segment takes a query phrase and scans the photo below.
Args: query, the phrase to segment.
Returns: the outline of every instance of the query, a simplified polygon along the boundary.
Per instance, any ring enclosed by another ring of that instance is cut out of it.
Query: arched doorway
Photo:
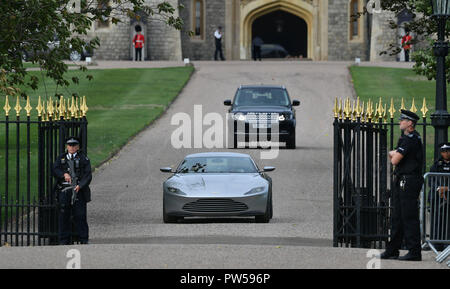
[[[273,48],[275,52],[279,49],[283,48],[287,52],[289,56],[308,58],[308,27],[306,21],[299,17],[288,12],[278,10],[261,16],[253,21],[252,26],[252,39],[257,36],[261,38],[265,44],[269,44],[274,45],[279,48]],[[272,54],[268,52],[272,49],[268,49],[266,57],[283,57],[284,53],[277,53]]]
[[[241,20],[240,27],[240,59],[250,59],[251,55],[254,23],[257,27],[260,18],[262,22],[283,12],[287,14],[281,14],[292,20],[296,23],[303,22],[299,25],[302,27],[301,31],[294,31],[291,38],[302,42],[300,46],[306,45],[306,52],[302,56],[314,60],[318,59],[317,41],[317,37],[313,37],[318,34],[317,25],[318,18],[314,17],[318,12],[314,6],[308,1],[300,0],[254,0],[245,2],[241,6],[240,16]],[[301,51],[305,51],[303,47]],[[306,34],[304,31],[306,28]]]

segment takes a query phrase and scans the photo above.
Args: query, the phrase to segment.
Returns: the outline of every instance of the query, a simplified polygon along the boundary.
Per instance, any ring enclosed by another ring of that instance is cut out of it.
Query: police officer
[[[447,214],[445,203],[448,201],[449,192],[448,183],[448,178],[443,178],[442,186],[438,186],[439,180],[435,183],[432,184],[430,178],[430,184],[431,191],[428,195],[428,201],[431,206],[431,230],[430,234],[433,239],[439,239],[448,240],[450,237],[450,220]],[[444,143],[440,145],[440,158],[434,162],[429,172],[444,173],[450,174],[450,143]],[[443,251],[446,246],[442,244],[436,244],[435,247],[437,251]],[[433,198],[430,197],[434,194]],[[443,205],[445,206],[438,206]]]
[[[60,205],[59,224],[59,245],[68,245],[71,241],[71,218],[73,218],[76,230],[81,244],[88,244],[89,234],[89,230],[87,222],[87,203],[91,201],[91,192],[89,186],[92,179],[91,167],[89,159],[80,151],[80,140],[76,137],[69,137],[66,142],[67,146],[67,150],[64,154],[60,155],[53,165],[53,176],[58,180],[58,200]]]
[[[398,142],[396,150],[389,152],[390,161],[395,167],[394,176],[392,230],[392,235],[385,252],[381,254],[380,259],[397,259],[407,261],[421,261],[421,247],[418,199],[423,182],[422,170],[423,158],[422,142],[419,133],[414,129],[419,118],[415,113],[405,110],[401,110],[400,124],[400,128],[403,132]],[[405,256],[399,257],[399,250],[401,246],[404,238],[408,252]]]

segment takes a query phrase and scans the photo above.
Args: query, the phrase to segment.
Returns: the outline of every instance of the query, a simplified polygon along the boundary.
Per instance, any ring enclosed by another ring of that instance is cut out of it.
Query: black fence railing
[[[351,106],[349,98],[343,104],[341,99],[339,106],[336,98],[334,112],[334,178],[333,182],[334,194],[333,243],[334,247],[384,248],[390,236],[392,205],[391,201],[392,175],[393,168],[388,159],[388,151],[394,150],[398,127],[398,122],[394,117],[395,110],[392,99],[389,111],[381,101],[374,107],[372,102],[368,102],[365,109],[358,99]],[[425,100],[422,109],[423,121],[416,126],[416,130],[422,135],[424,153],[426,157],[426,138],[428,124],[426,117],[427,110]],[[424,156],[423,166],[425,170],[427,160]],[[417,111],[413,102],[411,110]],[[387,112],[391,114],[387,120]]]
[[[28,97],[25,108],[26,118],[19,117],[22,110],[19,97],[15,105],[16,117],[12,118],[8,115],[11,109],[7,97],[4,108],[5,119],[0,121],[0,245],[21,246],[56,244],[58,234],[58,206],[55,196],[54,187],[55,183],[51,173],[52,165],[58,155],[65,151],[65,140],[70,136],[78,136],[82,142],[81,150],[86,151],[87,147],[87,122],[86,115],[87,109],[85,97],[79,106],[78,101],[72,98],[72,104],[61,97],[55,105],[51,99],[43,104],[38,100],[36,120],[31,119],[32,108]]]

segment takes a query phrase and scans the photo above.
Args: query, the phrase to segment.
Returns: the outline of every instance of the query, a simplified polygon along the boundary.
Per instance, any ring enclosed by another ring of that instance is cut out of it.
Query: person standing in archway
[[[409,33],[409,31],[406,31],[406,35],[402,37],[402,46],[404,50],[405,54],[405,62],[409,62],[410,60],[410,55],[411,45],[412,37]]]
[[[218,58],[218,54],[220,54],[220,58],[223,62],[225,60],[222,49],[222,39],[223,35],[222,32],[222,28],[220,25],[217,30],[216,30],[214,34],[215,40],[215,45],[216,49],[215,50],[214,58],[217,62]]]
[[[135,50],[135,61],[142,61],[142,48],[144,47],[145,39],[143,34],[141,33],[142,29],[140,25],[136,25],[135,27],[135,31],[138,33],[134,36],[133,41],[132,40]]]
[[[253,47],[253,57],[254,61],[257,61],[257,59],[262,60],[261,57],[261,47],[264,43],[262,39],[258,36],[257,36],[253,39],[252,43]]]

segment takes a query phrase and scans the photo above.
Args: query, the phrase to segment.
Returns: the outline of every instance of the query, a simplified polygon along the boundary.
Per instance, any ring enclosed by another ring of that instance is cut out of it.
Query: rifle
[[[78,184],[78,177],[76,174],[74,166],[74,161],[72,160],[68,160],[69,169],[69,173],[71,177],[71,186],[65,189],[72,189],[72,193],[71,204],[73,207],[75,200],[76,202],[77,194],[78,194],[76,190],[75,189]]]

